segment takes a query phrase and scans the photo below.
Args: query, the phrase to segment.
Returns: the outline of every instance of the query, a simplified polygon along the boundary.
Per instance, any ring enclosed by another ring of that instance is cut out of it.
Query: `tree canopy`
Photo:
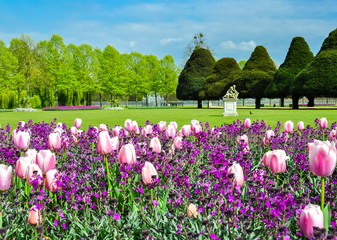
[[[252,53],[251,56],[246,63],[241,73],[234,81],[233,84],[235,84],[241,98],[256,98],[256,108],[260,108],[260,100],[264,95],[264,91],[271,81],[276,70],[275,64],[270,57],[265,47],[261,46],[257,46]]]
[[[233,81],[241,71],[239,66],[235,59],[229,57],[225,57],[218,60],[215,64],[213,69],[213,73],[207,77],[204,85],[204,89],[199,94],[201,98],[211,100],[217,100],[222,98],[230,86]]]
[[[204,48],[196,47],[188,61],[186,63],[182,71],[179,76],[177,90],[176,89],[177,98],[183,100],[198,100],[198,108],[202,107],[201,103],[202,99],[199,95],[199,93],[203,88],[206,78],[212,73],[215,61],[210,51]]]
[[[298,96],[306,96],[309,100],[309,106],[313,106],[314,102],[313,101],[315,97],[335,97],[337,94],[337,29],[334,29],[324,41],[320,50],[318,54],[313,58],[312,62],[305,67],[295,78],[292,84],[291,89],[293,95]]]
[[[290,95],[291,95],[290,86],[292,82],[296,75],[308,65],[312,60],[314,56],[304,38],[302,37],[294,37],[292,40],[289,48],[284,62],[280,65],[279,69],[275,73],[272,82],[268,86],[265,91],[265,96],[272,98],[280,98],[282,99]],[[284,106],[284,101],[282,101],[281,106]]]

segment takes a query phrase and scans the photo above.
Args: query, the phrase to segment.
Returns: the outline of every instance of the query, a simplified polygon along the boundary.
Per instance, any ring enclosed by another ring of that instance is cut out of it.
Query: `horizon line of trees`
[[[265,47],[261,46],[256,46],[250,57],[245,63],[241,60],[238,64],[235,59],[228,57],[222,58],[216,61],[208,47],[202,46],[196,44],[193,51],[180,74],[178,80],[178,84],[176,92],[178,100],[198,100],[198,108],[202,107],[201,100],[217,100],[221,99],[232,85],[236,85],[240,98],[255,98],[255,108],[261,108],[261,99],[265,97],[272,98],[281,98],[280,105],[284,107],[284,98],[288,97],[292,97],[292,108],[296,110],[299,106],[298,102],[301,97],[305,97],[309,99],[308,106],[314,106],[314,99],[318,97],[337,97],[337,29],[334,29],[324,41],[319,52],[314,56],[304,38],[302,37],[293,37],[285,59],[278,69],[269,55]]]
[[[171,55],[167,55],[160,59],[153,55],[144,55],[138,52],[121,53],[111,45],[106,46],[103,50],[96,48],[84,43],[80,45],[71,44],[66,45],[61,36],[54,34],[50,39],[36,42],[28,35],[23,35],[10,41],[9,48],[5,45],[4,41],[0,40],[0,108],[33,107],[59,106],[90,105],[94,94],[99,96],[100,104],[103,100],[115,105],[121,100],[127,101],[132,99],[137,101],[153,93],[157,99],[160,94],[166,101],[170,95],[175,94],[178,76],[180,71]]]

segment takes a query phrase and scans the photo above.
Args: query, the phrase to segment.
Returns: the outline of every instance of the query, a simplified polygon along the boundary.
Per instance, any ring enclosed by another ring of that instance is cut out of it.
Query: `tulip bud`
[[[37,164],[29,164],[27,168],[26,176],[25,176],[28,183],[29,184],[34,186],[37,185],[41,185],[43,182],[43,176],[42,172],[40,168]]]
[[[244,145],[248,145],[248,136],[244,134],[245,135],[239,136],[237,136],[236,140],[237,144],[241,145],[246,144]]]
[[[137,159],[136,158],[136,154],[135,149],[133,145],[134,144],[129,143],[121,147],[121,148],[118,155],[118,159],[121,165],[122,164],[127,164],[132,165],[136,164]]]
[[[113,150],[117,151],[119,148],[119,139],[116,135],[116,137],[114,137],[110,139],[111,143],[112,149]]]
[[[21,131],[17,131],[19,132],[13,132],[14,140],[14,144],[21,150],[27,150],[29,146],[30,142],[30,134],[27,132]],[[15,129],[14,131],[16,131]]]
[[[328,122],[326,118],[321,118],[320,121],[320,126],[323,130],[324,129],[328,128]]]
[[[11,186],[12,178],[12,168],[11,166],[7,166],[2,164],[0,164],[0,192],[9,190],[10,186]]]
[[[28,149],[25,154],[25,157],[28,157],[32,159],[32,163],[36,163],[37,156],[37,152],[36,149]]]
[[[169,124],[166,129],[166,135],[167,139],[169,137],[174,138],[176,134],[176,130],[175,125]]]
[[[200,125],[200,122],[197,120],[191,120],[191,123],[190,124],[192,132],[196,132],[194,131],[195,129],[195,127]]]
[[[115,136],[119,136],[120,134],[120,130],[123,128],[120,126],[115,126],[113,130],[113,135]]]
[[[181,130],[182,134],[182,135],[187,136],[191,135],[192,132],[191,127],[190,125],[184,125]]]
[[[139,131],[138,123],[136,121],[132,121],[132,131],[136,134],[140,134],[140,129]]]
[[[273,151],[269,151],[264,154],[262,159],[264,166],[269,167],[270,161],[270,159],[273,153]]]
[[[28,223],[34,225],[40,225],[42,222],[42,216],[41,212],[37,207],[35,204],[30,210],[29,213],[28,219]]]
[[[265,136],[263,140],[264,145],[266,145],[270,144],[271,141],[275,135],[274,131],[272,130],[267,130],[265,134]]]
[[[239,163],[234,162],[232,166],[230,167],[229,168],[227,172],[229,174],[234,174],[234,178],[233,183],[234,186],[239,186],[241,187],[244,183],[244,179],[243,170]]]
[[[57,133],[50,133],[48,137],[48,148],[52,150],[57,150],[61,149],[62,144],[61,143],[61,139],[59,134]]]
[[[299,121],[297,125],[297,129],[300,131],[304,130],[304,122],[303,121]]]
[[[308,238],[314,237],[313,236],[313,231],[314,233],[313,227],[317,227],[322,228],[324,227],[324,218],[323,213],[319,206],[311,204],[308,204],[302,211],[300,215],[298,223],[300,227],[302,233]]]
[[[48,191],[52,191],[54,192],[59,190],[60,188],[60,186],[58,182],[60,179],[58,171],[55,169],[51,169],[53,170],[49,170],[46,174],[46,188]]]
[[[172,123],[171,121],[169,125],[173,125],[176,131],[178,128],[178,124],[174,121],[172,121]]]
[[[29,165],[33,163],[36,163],[29,157],[21,157],[17,160],[16,165],[16,173],[18,177],[22,178],[22,179],[26,177],[27,170]]]
[[[182,137],[178,137],[180,136],[176,137],[175,138],[173,142],[173,147],[176,149],[182,149]]]
[[[329,135],[329,140],[332,141],[337,140],[337,130],[335,129],[331,130],[331,131]]]
[[[332,175],[335,169],[336,165],[336,157],[337,151],[334,142],[330,143],[329,141],[316,141],[315,140],[314,145],[310,144],[309,157],[309,165],[311,172],[318,176],[324,177]]]
[[[125,119],[124,125],[125,129],[130,132],[131,132],[133,128],[132,121],[131,119],[127,119],[126,121]]]
[[[113,150],[111,140],[108,131],[101,131],[98,136],[97,149],[98,153],[104,155],[112,153]]]
[[[286,121],[284,124],[284,131],[288,133],[292,133],[294,130],[294,123],[291,121]]]
[[[74,122],[74,126],[78,129],[79,128],[81,128],[82,124],[82,119],[76,118]]]
[[[149,147],[152,148],[153,151],[157,153],[160,153],[161,151],[161,144],[159,139],[157,138],[159,137],[153,137],[150,142]]]
[[[146,136],[152,134],[153,130],[152,125],[147,125],[142,129],[141,134],[142,137],[148,137]]]
[[[246,118],[244,121],[244,125],[246,128],[250,128],[251,126],[251,119],[250,118]]]
[[[160,132],[162,132],[166,130],[166,122],[164,121],[160,121],[158,124],[158,128]]]
[[[198,210],[197,206],[191,203],[188,207],[187,210],[187,216],[190,217],[197,218],[198,214]]]
[[[195,125],[194,128],[195,129],[191,131],[195,134],[193,135],[195,135],[200,132],[202,132],[202,128],[201,125]]]
[[[269,166],[271,171],[277,173],[281,173],[286,171],[286,160],[290,157],[287,157],[285,151],[283,150],[273,150],[271,156],[270,155]]]
[[[146,161],[143,167],[142,168],[142,180],[144,184],[149,185],[153,183],[156,178],[158,178],[158,174],[155,168],[152,163]]]
[[[55,154],[50,151],[51,150],[40,150],[37,155],[37,160],[36,162],[39,167],[44,175],[50,170],[55,168],[56,160]]]
[[[100,124],[99,127],[99,131],[107,131],[108,129],[107,130],[107,125],[105,124]]]

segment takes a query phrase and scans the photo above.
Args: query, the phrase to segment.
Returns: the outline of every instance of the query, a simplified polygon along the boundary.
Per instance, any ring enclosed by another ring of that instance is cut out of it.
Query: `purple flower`
[[[114,221],[115,220],[120,220],[120,216],[122,215],[119,214],[113,214]]]

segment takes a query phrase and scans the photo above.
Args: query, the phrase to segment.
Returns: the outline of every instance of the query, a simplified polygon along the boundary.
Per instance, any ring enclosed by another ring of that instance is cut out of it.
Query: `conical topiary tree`
[[[203,88],[207,76],[208,76],[212,73],[215,61],[210,51],[204,48],[196,47],[188,61],[186,63],[178,79],[178,84],[176,92],[177,98],[183,100],[198,100],[198,108],[202,108],[202,99],[199,95],[199,93]]]
[[[255,108],[259,109],[261,105],[261,99],[264,95],[264,91],[271,81],[276,70],[275,64],[270,57],[265,47],[261,46],[257,46],[246,63],[241,73],[237,79],[232,83],[236,85],[237,92],[238,90],[240,98],[255,98]]]
[[[228,89],[230,84],[231,84],[241,71],[240,67],[234,58],[224,57],[217,61],[214,66],[213,73],[207,77],[204,85],[204,89],[200,92],[199,96],[204,99],[211,100],[217,100],[222,98]]]
[[[291,91],[294,96],[306,96],[309,100],[308,106],[314,106],[314,97],[336,97],[337,93],[337,29],[334,29],[324,41],[320,50],[311,63],[306,66],[295,78],[291,86]]]
[[[275,73],[272,81],[267,87],[265,91],[265,96],[272,98],[281,98],[280,106],[284,107],[284,98],[291,95],[290,90],[290,86],[293,80],[298,73],[302,70],[312,61],[314,56],[304,38],[302,37],[294,37],[291,43],[286,56],[285,61],[281,64],[279,68]],[[298,106],[298,96],[293,96],[293,107]]]

